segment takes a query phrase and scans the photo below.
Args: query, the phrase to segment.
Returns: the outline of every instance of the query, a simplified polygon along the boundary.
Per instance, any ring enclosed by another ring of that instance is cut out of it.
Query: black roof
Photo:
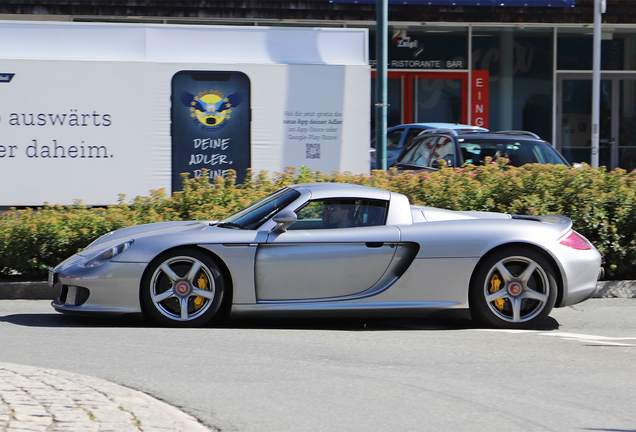
[[[519,139],[541,141],[545,141],[535,133],[527,131],[517,130],[491,131],[483,132],[485,131],[459,130],[435,129],[428,129],[423,131],[412,140],[416,140],[420,141],[428,136],[435,135],[445,135],[454,136],[459,138],[468,136],[492,139],[508,139],[512,140]]]
[[[154,18],[169,19],[216,19],[251,20],[270,19],[274,20],[361,21],[376,22],[376,4],[333,3],[328,0],[283,1],[229,0],[164,1],[154,0],[9,0],[0,2],[0,14],[41,15],[65,15],[74,20],[113,20],[119,19],[143,21]],[[476,22],[511,23],[593,23],[594,0],[576,0],[574,8],[550,7],[518,7],[462,6],[389,5],[389,22]],[[607,0],[607,11],[603,16],[604,23],[636,23],[634,0]]]

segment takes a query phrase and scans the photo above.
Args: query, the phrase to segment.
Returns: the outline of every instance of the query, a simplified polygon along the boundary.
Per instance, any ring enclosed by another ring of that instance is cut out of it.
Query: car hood
[[[109,244],[114,244],[143,237],[160,234],[191,232],[202,231],[216,221],[173,221],[171,222],[162,222],[133,226],[110,232],[99,238],[86,247],[79,255],[86,254],[95,248],[100,248]]]

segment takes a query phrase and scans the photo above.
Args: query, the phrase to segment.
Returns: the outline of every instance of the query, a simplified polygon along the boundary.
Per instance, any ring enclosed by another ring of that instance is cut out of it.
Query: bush
[[[148,197],[137,197],[127,204],[125,196],[120,196],[119,204],[103,208],[87,208],[79,202],[67,207],[46,204],[38,209],[11,210],[0,218],[0,275],[18,273],[27,279],[43,278],[48,268],[77,252],[98,237],[110,231],[128,226],[146,223],[177,220],[219,220],[286,185],[307,182],[341,182],[378,187],[406,194],[412,203],[456,210],[493,211],[527,215],[562,214],[572,218],[575,229],[590,240],[602,252],[607,278],[636,279],[636,172],[628,173],[619,169],[609,172],[603,168],[593,169],[588,166],[578,169],[570,169],[564,166],[538,165],[511,167],[499,162],[480,166],[466,165],[459,169],[443,168],[433,173],[398,173],[394,170],[385,171],[375,170],[369,176],[335,172],[328,174],[293,168],[270,176],[266,171],[255,174],[249,172],[243,185],[236,185],[233,171],[226,178],[216,178],[211,183],[205,175],[195,179],[183,178],[183,190],[167,197],[164,190],[151,191]]]

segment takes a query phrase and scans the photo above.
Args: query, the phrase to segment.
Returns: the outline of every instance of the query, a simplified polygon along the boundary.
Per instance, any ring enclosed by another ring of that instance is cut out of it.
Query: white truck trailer
[[[0,21],[0,31],[6,43],[0,53],[0,206],[38,206],[46,203],[68,205],[79,199],[86,205],[109,205],[117,202],[120,193],[130,198],[163,188],[169,193],[180,188],[179,175],[184,172],[196,177],[206,170],[214,177],[234,168],[240,182],[249,166],[254,171],[282,172],[287,166],[304,167],[329,173],[334,170],[361,173],[369,170],[370,72],[368,57],[368,35],[366,29],[341,29],[30,22]]]

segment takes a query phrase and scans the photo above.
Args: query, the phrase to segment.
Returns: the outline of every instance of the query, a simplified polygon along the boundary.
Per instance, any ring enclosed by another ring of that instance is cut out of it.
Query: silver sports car
[[[199,326],[219,316],[259,313],[401,315],[452,309],[469,310],[472,318],[489,327],[524,328],[536,326],[556,307],[565,307],[585,300],[595,293],[601,268],[601,255],[585,238],[572,230],[571,220],[563,216],[519,216],[487,212],[461,212],[411,205],[405,195],[369,187],[332,183],[312,183],[286,187],[221,221],[167,222],[130,227],[106,234],[50,271],[49,283],[60,288],[60,296],[51,304],[59,312],[81,314],[141,314],[165,326]]]

